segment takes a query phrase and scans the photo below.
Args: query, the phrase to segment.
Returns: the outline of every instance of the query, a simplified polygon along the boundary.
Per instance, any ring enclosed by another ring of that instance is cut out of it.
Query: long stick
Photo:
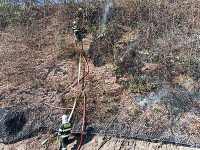
[[[79,62],[79,66],[78,75],[78,85],[79,83],[80,76],[81,66],[81,60],[82,56],[80,52]]]
[[[76,94],[76,95],[73,107],[69,117],[68,120],[70,122],[72,116],[75,109],[78,98],[79,96],[77,91]]]

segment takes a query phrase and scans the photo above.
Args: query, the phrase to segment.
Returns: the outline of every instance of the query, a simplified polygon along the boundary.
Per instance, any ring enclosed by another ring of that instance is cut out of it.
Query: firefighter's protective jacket
[[[72,28],[74,32],[75,34],[76,32],[76,34],[80,32],[80,27],[78,25],[74,25]]]
[[[69,123],[64,123],[66,124],[61,124],[60,128],[59,129],[59,133],[61,137],[62,138],[69,137],[71,133],[71,124]]]

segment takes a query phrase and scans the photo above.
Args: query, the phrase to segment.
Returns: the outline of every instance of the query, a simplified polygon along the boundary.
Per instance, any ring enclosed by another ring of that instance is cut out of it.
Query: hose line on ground
[[[85,119],[86,107],[85,109],[86,105],[86,95],[84,91],[83,92],[83,88],[82,90],[77,90],[75,87],[76,85],[86,77],[89,72],[89,67],[87,62],[83,54],[81,52],[80,54],[79,63],[79,67],[78,80],[72,85],[72,89],[75,90],[76,95],[72,111],[71,112],[68,120],[70,121],[71,118],[75,109],[78,98],[82,93],[83,99],[83,117],[82,124],[81,139],[79,146],[77,149],[78,150],[79,150],[82,144],[84,131]],[[81,77],[79,77],[80,73],[81,57],[86,65],[86,70],[85,74]],[[75,36],[74,39],[74,45],[76,50],[78,51],[78,49],[76,43]],[[83,49],[83,42],[82,44],[82,51]]]

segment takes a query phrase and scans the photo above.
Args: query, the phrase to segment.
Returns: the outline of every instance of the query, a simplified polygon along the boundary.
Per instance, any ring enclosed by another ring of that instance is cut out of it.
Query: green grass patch
[[[158,111],[159,113],[159,109],[157,108],[153,108],[153,112],[157,113]]]
[[[129,93],[144,93],[150,90],[149,86],[147,85],[149,84],[145,84],[139,83],[138,84],[133,82],[133,84],[132,82],[129,86]]]
[[[110,102],[108,108],[107,106],[104,110],[106,113],[111,112],[115,112],[113,111],[117,110],[117,106],[115,105],[111,102]]]
[[[133,113],[135,116],[139,115],[139,110],[135,109],[134,108]]]

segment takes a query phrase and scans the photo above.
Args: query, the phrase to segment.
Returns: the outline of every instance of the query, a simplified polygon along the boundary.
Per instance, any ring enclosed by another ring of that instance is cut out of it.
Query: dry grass
[[[198,87],[198,83],[194,81],[191,77],[185,75],[181,75],[179,76],[178,76],[173,79],[173,83],[179,85],[183,86],[184,87],[190,91],[191,92],[195,89],[193,88],[197,88]]]
[[[24,84],[32,85],[32,87],[40,87],[43,82],[39,82],[48,71],[48,67],[61,65],[66,67],[70,73],[63,78],[55,77],[55,68],[49,77],[48,86],[55,91],[62,92],[70,82],[74,80],[76,75],[76,67],[74,59],[76,54],[72,41],[72,32],[71,28],[74,17],[75,8],[82,6],[87,13],[85,15],[84,26],[88,28],[89,33],[89,37],[84,40],[87,44],[85,49],[89,49],[92,40],[96,47],[95,51],[106,60],[106,64],[100,67],[95,67],[90,60],[97,58],[88,58],[91,72],[86,80],[91,80],[86,85],[86,89],[89,98],[87,102],[90,106],[90,116],[86,119],[97,119],[103,117],[108,112],[114,110],[117,103],[123,107],[122,112],[124,119],[135,119],[139,118],[144,125],[149,124],[151,128],[146,129],[150,133],[154,131],[152,129],[159,131],[170,126],[169,113],[163,105],[148,105],[145,112],[139,108],[137,100],[136,102],[133,97],[121,100],[119,96],[119,101],[115,102],[109,102],[110,97],[102,94],[102,90],[114,95],[111,99],[117,94],[125,98],[123,89],[128,90],[127,84],[131,79],[130,75],[140,76],[142,70],[145,75],[142,80],[147,81],[153,77],[157,79],[161,76],[171,82],[173,78],[175,83],[180,84],[189,83],[184,85],[190,87],[196,83],[191,76],[197,74],[192,62],[194,56],[199,57],[199,53],[197,49],[199,41],[196,34],[200,27],[199,21],[200,13],[198,0],[145,0],[141,1],[135,0],[118,0],[111,8],[112,15],[108,19],[108,31],[106,37],[101,41],[96,40],[100,28],[99,24],[101,20],[104,4],[94,3],[90,5],[84,3],[72,5],[52,5],[48,8],[42,8],[35,16],[36,20],[31,22],[25,26],[21,25],[14,30],[8,29],[1,33],[1,46],[0,59],[3,60],[0,66],[2,69],[0,76],[2,86],[10,88]],[[122,54],[126,51],[131,43],[138,38],[144,38],[144,43],[141,49],[136,51],[136,56],[131,57],[130,61],[123,65],[122,72],[117,79],[117,61]],[[182,125],[187,124],[187,129],[195,132],[199,130],[199,121],[197,116],[190,116],[195,121],[191,123],[184,117],[181,121]],[[177,57],[179,57],[183,67],[183,70],[175,68]],[[71,102],[71,98],[67,98],[65,93],[63,101]],[[61,64],[66,61],[66,58],[72,62],[68,66],[69,62]],[[182,36],[178,38],[182,42],[176,42],[178,36]],[[48,100],[56,103],[56,99]],[[158,58],[153,60],[155,53]],[[99,100],[105,97],[105,102]],[[127,101],[132,100],[131,106]],[[119,79],[124,80],[122,85]],[[186,76],[179,75],[184,72]],[[96,18],[95,22],[91,21]],[[89,51],[85,50],[89,55]],[[61,87],[60,82],[63,82]],[[193,129],[193,124],[196,124]]]
[[[189,131],[190,131],[190,134],[195,134],[199,135],[200,131],[200,118],[193,113],[187,113],[187,114],[181,117],[180,120],[180,124],[183,126],[184,130]]]

